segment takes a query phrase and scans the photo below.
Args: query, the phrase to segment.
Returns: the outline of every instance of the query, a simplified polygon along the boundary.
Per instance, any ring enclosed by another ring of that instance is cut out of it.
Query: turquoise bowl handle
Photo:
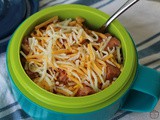
[[[130,90],[126,99],[126,101],[121,109],[124,110],[128,111],[141,112],[148,112],[153,110],[157,103],[160,97],[160,72],[157,71],[141,65],[138,65],[138,71],[135,82],[134,83]]]

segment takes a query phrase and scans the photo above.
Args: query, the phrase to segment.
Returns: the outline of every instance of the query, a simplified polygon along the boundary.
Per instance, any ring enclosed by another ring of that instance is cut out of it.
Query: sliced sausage
[[[68,83],[69,77],[68,79],[66,71],[62,70],[63,69],[58,69],[59,74],[57,78],[59,82],[65,85]]]
[[[84,96],[89,95],[95,93],[95,91],[91,88],[87,86],[83,86],[85,87],[79,89],[76,95],[77,96]]]
[[[30,50],[28,38],[26,37],[25,37],[22,42],[22,51],[27,55],[28,55]]]
[[[108,43],[105,49],[106,51],[107,49],[107,47],[112,48],[118,46],[120,46],[120,42],[117,38],[113,37],[112,37]]]
[[[106,63],[107,67],[106,65],[106,73],[107,71],[106,75],[106,79],[109,80],[113,80],[114,77],[118,77],[119,76],[121,72],[120,69],[108,63]]]
[[[21,63],[24,68],[26,61],[26,60],[21,54],[20,57]]]
[[[33,79],[32,80],[36,78],[40,77],[39,74],[40,73],[29,71],[31,70],[25,70],[27,75],[31,78],[29,79]]]
[[[120,46],[120,41],[116,38],[112,36],[112,37],[104,49],[105,50],[107,50],[107,47],[112,48],[118,46]],[[98,41],[97,42],[99,43],[103,41],[102,38],[99,37]],[[108,33],[105,34],[106,37],[110,37],[112,35]]]
[[[101,43],[103,41],[102,38],[99,37],[97,41],[99,43]]]
[[[106,38],[107,37],[111,36],[111,34],[109,33],[105,33]]]

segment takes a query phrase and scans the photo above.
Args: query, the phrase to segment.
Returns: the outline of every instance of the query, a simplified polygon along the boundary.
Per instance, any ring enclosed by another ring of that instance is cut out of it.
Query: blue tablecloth
[[[123,14],[118,18],[119,20],[126,28],[130,33],[136,45],[138,52],[139,63],[149,67],[157,70],[160,71],[160,13],[159,15],[160,9],[160,1],[158,0],[140,0],[139,2]],[[2,53],[1,55],[0,53],[0,120],[32,120],[32,118],[23,111],[18,103],[14,98],[12,94],[9,80],[8,75],[6,69],[6,53]],[[73,4],[71,3],[82,4],[87,5],[98,9],[102,11],[111,15],[127,0],[40,0],[40,7],[39,5],[40,10],[45,8],[49,6],[60,4]],[[148,113],[137,113],[125,111],[120,111],[111,119],[114,120],[150,120],[154,119],[156,120],[160,120],[159,111],[160,113],[160,102],[159,102],[153,111]]]

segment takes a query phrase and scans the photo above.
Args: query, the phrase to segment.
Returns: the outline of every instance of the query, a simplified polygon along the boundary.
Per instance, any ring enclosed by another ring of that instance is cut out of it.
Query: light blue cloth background
[[[160,0],[140,0],[139,2],[123,14],[118,18],[119,20],[126,28],[130,33],[133,38],[137,48],[138,52],[139,62],[144,65],[157,70],[160,71]],[[32,120],[32,118],[23,111],[18,103],[14,98],[11,91],[11,88],[6,68],[6,53],[2,53],[1,55],[0,53],[0,120]],[[127,0],[40,0],[40,10],[46,8],[46,7],[58,4],[69,4],[74,3],[87,5],[98,9],[102,11],[111,15]],[[153,111],[148,113],[136,113],[124,111],[120,111],[111,119],[114,120],[152,120],[152,119],[156,120],[160,120],[160,114],[159,116],[160,108],[160,102],[159,102]]]

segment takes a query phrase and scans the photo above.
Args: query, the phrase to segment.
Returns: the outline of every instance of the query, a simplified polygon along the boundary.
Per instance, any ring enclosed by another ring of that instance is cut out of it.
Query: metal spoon
[[[105,24],[102,25],[99,29],[100,32],[104,33],[107,31],[107,27],[111,24],[109,23],[113,23],[111,22],[113,21],[120,15],[133,5],[140,0],[129,0],[121,6],[111,17],[107,20]]]

